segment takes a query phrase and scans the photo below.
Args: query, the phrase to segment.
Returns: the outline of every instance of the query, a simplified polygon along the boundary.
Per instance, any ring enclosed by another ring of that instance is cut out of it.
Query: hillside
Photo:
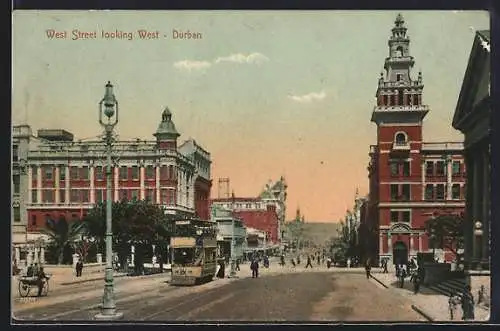
[[[337,237],[338,235],[337,229],[341,230],[340,229],[340,223],[326,222],[321,222],[309,223],[305,222],[304,225],[304,238],[310,239],[314,242],[319,243],[323,243],[332,237]]]

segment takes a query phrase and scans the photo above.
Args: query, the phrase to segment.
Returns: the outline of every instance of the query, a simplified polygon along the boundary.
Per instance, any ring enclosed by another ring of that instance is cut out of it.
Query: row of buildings
[[[385,72],[381,73],[376,90],[376,104],[373,109],[371,119],[377,126],[377,142],[370,147],[370,161],[368,166],[369,192],[366,197],[356,199],[352,223],[358,230],[360,244],[365,255],[376,262],[384,258],[394,263],[402,263],[415,256],[417,252],[432,252],[434,248],[425,229],[425,221],[440,214],[464,214],[466,224],[464,249],[466,270],[471,274],[478,270],[489,270],[490,186],[490,140],[491,124],[489,118],[491,111],[489,84],[490,61],[489,31],[476,32],[467,68],[452,124],[454,128],[461,131],[465,136],[464,142],[426,142],[422,134],[423,121],[431,108],[423,101],[423,73],[418,73],[417,79],[412,79],[411,70],[415,62],[410,50],[410,42],[403,17],[398,15],[388,41],[388,55],[384,63]],[[435,251],[440,259],[450,261],[453,257],[451,253],[438,247]]]
[[[24,249],[40,238],[40,229],[46,226],[47,220],[64,218],[69,221],[80,220],[96,203],[106,200],[105,145],[104,140],[83,141],[75,140],[73,134],[63,129],[39,130],[35,134],[29,125],[17,125],[12,128],[12,219],[13,241],[16,256],[21,255]],[[117,140],[113,141],[112,196],[114,201],[125,199],[148,199],[164,207],[169,215],[197,215],[203,219],[210,219],[211,155],[192,138],[178,144],[179,134],[172,120],[172,113],[166,107],[161,114],[159,126],[154,134],[156,140]]]
[[[155,140],[124,140],[114,139],[112,150],[112,201],[139,199],[148,199],[163,207],[168,215],[198,216],[203,220],[212,219],[211,206],[227,209],[248,228],[264,237],[264,241],[276,245],[281,239],[281,226],[285,217],[286,184],[283,177],[275,183],[270,182],[258,197],[246,198],[232,197],[210,200],[211,184],[211,154],[192,138],[178,143],[179,134],[172,119],[172,112],[166,107],[162,112],[157,130],[153,134]],[[98,138],[88,141],[76,140],[73,134],[63,129],[41,129],[35,133],[29,125],[17,125],[12,128],[12,238],[16,260],[22,260],[24,255],[43,237],[40,232],[48,220],[64,218],[69,221],[81,220],[96,204],[106,200],[106,146],[104,140]]]

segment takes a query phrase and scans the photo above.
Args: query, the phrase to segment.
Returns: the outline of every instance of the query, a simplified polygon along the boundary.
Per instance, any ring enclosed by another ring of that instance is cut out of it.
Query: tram
[[[170,285],[195,285],[213,280],[216,272],[217,264],[217,243],[216,239],[217,231],[217,226],[215,221],[204,221],[197,218],[186,218],[174,221],[174,232],[170,242],[170,246],[172,250],[172,271]]]

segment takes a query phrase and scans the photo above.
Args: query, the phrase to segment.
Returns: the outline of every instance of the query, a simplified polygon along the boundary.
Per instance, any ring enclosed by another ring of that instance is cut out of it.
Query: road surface
[[[367,280],[362,270],[351,272],[328,271],[315,269],[306,271],[299,267],[300,272],[274,272],[266,274],[264,269],[261,277],[254,279],[249,277],[246,267],[240,273],[242,278],[217,280],[197,287],[173,287],[166,282],[165,275],[141,278],[124,278],[116,280],[116,294],[117,308],[124,313],[124,320],[145,321],[181,322],[190,321],[201,322],[224,321],[233,322],[237,321],[262,322],[327,321],[425,321],[422,317],[411,309],[410,302],[378,285],[372,280]],[[103,282],[92,282],[53,292],[46,298],[18,301],[14,305],[14,315],[16,319],[26,320],[89,321],[99,312],[99,305],[102,294]]]

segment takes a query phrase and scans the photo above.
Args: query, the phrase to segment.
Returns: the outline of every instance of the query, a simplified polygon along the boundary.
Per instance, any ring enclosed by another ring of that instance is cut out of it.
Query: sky
[[[369,145],[376,143],[376,125],[370,122],[378,79],[388,52],[387,42],[397,11],[71,11],[15,11],[13,15],[13,87],[12,124],[28,124],[35,130],[46,128],[63,128],[73,133],[77,139],[91,139],[103,132],[98,123],[97,104],[103,98],[105,82],[112,81],[120,107],[120,117],[116,130],[121,139],[152,139],[166,105],[172,112],[172,118],[183,140],[191,137],[212,154],[212,197],[218,197],[218,178],[227,177],[236,196],[257,196],[270,179],[276,180],[283,175],[288,183],[287,219],[293,219],[298,206],[308,222],[335,221],[344,217],[346,209],[352,208],[356,188],[362,196],[368,193],[367,172]],[[476,30],[489,29],[489,14],[481,11],[402,11],[411,41],[410,51],[415,60],[413,78],[421,69],[424,83],[423,102],[431,108],[424,122],[424,140],[429,141],[462,141],[464,137],[450,126]],[[199,39],[174,39],[188,31]],[[109,34],[126,35],[131,32],[133,38],[108,38]],[[139,30],[149,31],[152,39],[141,39]],[[77,32],[89,32],[86,39],[74,39]]]

